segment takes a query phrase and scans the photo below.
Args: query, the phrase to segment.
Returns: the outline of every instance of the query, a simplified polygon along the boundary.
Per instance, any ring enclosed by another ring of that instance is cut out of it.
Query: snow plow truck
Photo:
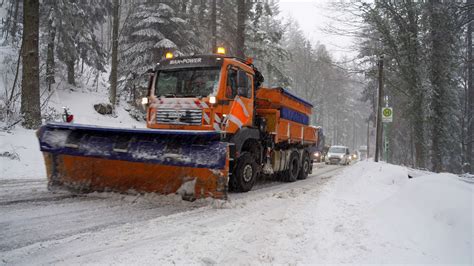
[[[318,141],[318,128],[308,125],[313,105],[282,88],[266,88],[262,86],[263,77],[253,65],[251,59],[245,60],[220,54],[174,57],[168,55],[149,71],[150,76],[148,96],[141,101],[146,108],[146,128],[115,128],[66,123],[49,123],[41,127],[37,132],[47,171],[49,189],[63,188],[78,193],[97,191],[132,192],[180,193],[185,200],[206,197],[226,199],[228,191],[245,192],[251,190],[259,176],[274,176],[288,182],[305,179],[312,170],[311,149]]]

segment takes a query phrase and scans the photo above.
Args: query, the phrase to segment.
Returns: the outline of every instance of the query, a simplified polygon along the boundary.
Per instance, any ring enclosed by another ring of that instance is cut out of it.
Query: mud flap
[[[43,126],[38,132],[40,148],[44,155],[50,187],[62,187],[77,192],[106,191],[125,192],[155,192],[163,194],[178,193],[189,199],[205,197],[212,197],[222,199],[227,198],[227,188],[229,168],[229,149],[227,143],[221,142],[219,133],[210,131],[179,131],[144,129],[131,129],[109,128],[55,123]]]

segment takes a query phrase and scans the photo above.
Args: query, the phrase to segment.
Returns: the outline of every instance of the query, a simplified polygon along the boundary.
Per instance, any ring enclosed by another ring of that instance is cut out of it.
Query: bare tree
[[[245,0],[238,0],[237,5],[237,24],[236,45],[236,56],[242,58],[246,57],[245,56],[245,27],[246,13]]]
[[[55,49],[56,28],[56,24],[54,14],[54,9],[52,6],[49,11],[48,21],[47,26],[48,33],[47,44],[47,48],[46,71],[46,79],[48,86],[48,90],[51,90],[51,85],[55,83],[55,55],[54,57]],[[50,4],[54,5],[54,1]]]
[[[39,38],[39,0],[24,0],[23,10],[24,14],[23,19],[24,26],[23,33],[23,40],[22,59],[23,67],[22,84],[21,107],[21,112],[24,118],[23,123],[24,127],[32,129],[41,126],[41,120],[40,98],[39,87],[39,50],[38,46]]]
[[[109,99],[112,105],[116,105],[117,85],[117,78],[118,56],[118,43],[119,21],[119,0],[114,0],[113,5],[113,21],[112,54],[112,61],[110,79],[110,92]]]
[[[211,26],[210,24],[211,30],[211,39],[212,39],[211,43],[211,47],[213,50],[216,49],[217,43],[217,23],[216,8],[217,6],[216,1],[218,0],[212,0],[211,9]]]

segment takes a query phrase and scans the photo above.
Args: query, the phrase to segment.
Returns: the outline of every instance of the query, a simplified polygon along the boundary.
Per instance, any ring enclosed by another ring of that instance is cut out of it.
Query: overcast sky
[[[323,30],[327,24],[332,24],[337,23],[330,18],[331,14],[330,5],[331,0],[280,0],[279,6],[282,13],[281,15],[285,17],[291,16],[297,21],[304,32],[311,42],[315,43],[319,42],[326,45],[327,49],[333,53],[336,58],[339,58],[344,55],[350,56],[355,54],[349,49],[352,44],[352,39],[347,37],[337,36],[323,32]]]

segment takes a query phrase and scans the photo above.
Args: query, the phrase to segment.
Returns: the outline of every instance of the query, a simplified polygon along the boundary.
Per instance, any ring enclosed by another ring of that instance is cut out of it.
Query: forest
[[[442,172],[472,172],[473,154],[473,105],[474,93],[472,87],[472,1],[335,1],[328,6],[328,13],[334,10],[334,18],[338,26],[328,27],[327,32],[354,37],[355,58],[338,58],[328,50],[324,44],[311,42],[294,18],[282,16],[278,0],[179,0],[175,1],[123,0],[42,0],[0,0],[0,122],[1,130],[6,131],[21,126],[27,129],[35,129],[45,122],[57,120],[62,113],[47,104],[58,90],[83,91],[98,91],[103,87],[113,108],[125,108],[139,120],[142,115],[139,100],[146,93],[147,79],[146,71],[162,59],[166,52],[171,51],[176,55],[211,54],[217,46],[226,47],[228,54],[244,58],[251,57],[265,78],[265,86],[287,88],[315,105],[311,123],[324,129],[327,145],[343,144],[354,150],[366,144],[373,156],[377,110],[378,63],[383,55],[384,68],[383,72],[384,98],[394,110],[394,121],[385,127],[387,153],[383,159],[391,163]],[[104,75],[107,81],[105,85],[100,82]]]

